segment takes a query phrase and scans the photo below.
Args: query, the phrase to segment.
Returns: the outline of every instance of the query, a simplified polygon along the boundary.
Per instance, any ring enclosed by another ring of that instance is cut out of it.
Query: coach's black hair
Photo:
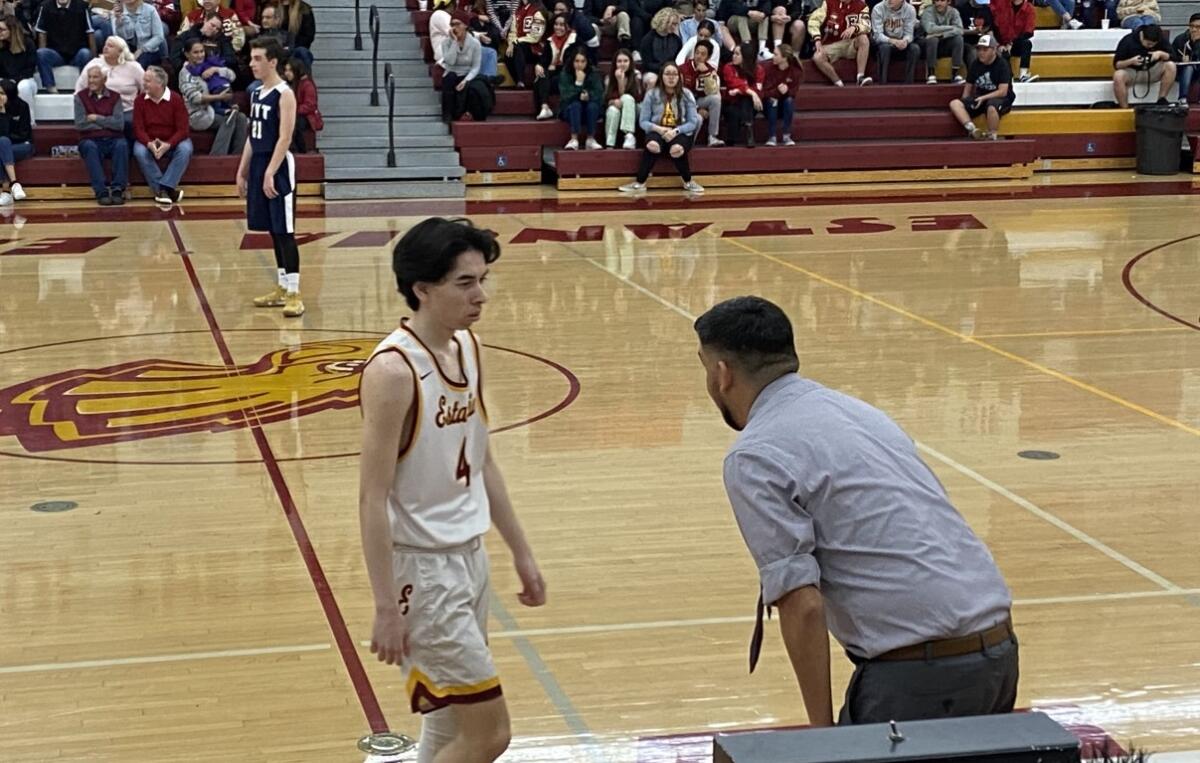
[[[276,61],[276,70],[282,77],[283,67],[287,59],[287,55],[277,37],[273,36],[269,36],[265,38],[257,37],[250,42],[250,49],[263,49],[264,57],[268,60],[272,60]]]
[[[490,264],[499,258],[501,251],[499,243],[491,232],[477,227],[465,218],[447,218],[434,217],[426,219],[409,230],[393,248],[393,269],[399,290],[412,310],[419,310],[420,304],[413,288],[417,282],[438,283],[452,271],[457,257],[464,252],[477,251],[482,254],[486,263]]]
[[[756,296],[741,296],[718,303],[695,321],[694,328],[702,345],[728,356],[746,373],[755,376],[770,370],[780,375],[797,371],[799,366],[791,323],[786,315],[778,306],[767,300]]]

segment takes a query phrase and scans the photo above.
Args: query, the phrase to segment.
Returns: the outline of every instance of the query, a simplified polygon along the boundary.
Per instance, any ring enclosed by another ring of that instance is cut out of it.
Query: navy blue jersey
[[[289,90],[287,83],[281,82],[271,89],[259,88],[251,98],[249,126],[250,140],[253,154],[273,154],[280,135],[280,103],[283,92]]]

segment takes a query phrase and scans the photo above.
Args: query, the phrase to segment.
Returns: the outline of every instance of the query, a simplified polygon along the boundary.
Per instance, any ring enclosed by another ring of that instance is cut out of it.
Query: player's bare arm
[[[237,171],[236,180],[238,193],[240,197],[245,198],[247,194],[248,173],[252,149],[252,145],[250,140],[246,140]]]
[[[546,589],[543,579],[508,495],[504,479],[489,442],[487,455],[484,466],[484,482],[490,506],[490,513],[492,522],[513,554],[515,567],[522,584],[522,590],[517,597],[523,605],[533,607],[543,605],[546,601]]]
[[[790,591],[774,604],[779,611],[781,634],[800,687],[810,724],[814,726],[833,726],[831,688],[829,638],[826,625],[822,595],[816,586],[806,586]]]
[[[295,122],[296,112],[296,105],[295,94],[289,89],[285,89],[281,94],[279,103],[280,115],[279,136],[265,174],[263,184],[263,189],[268,198],[275,198],[279,195],[275,188],[274,179],[276,173],[285,159],[291,144]]]
[[[406,422],[414,405],[414,376],[408,364],[399,353],[387,352],[373,359],[363,371],[360,394],[363,428],[359,503],[360,529],[364,555],[375,604],[371,651],[387,664],[399,664],[407,649],[407,637],[394,584],[392,539],[387,510],[387,499],[394,473]]]

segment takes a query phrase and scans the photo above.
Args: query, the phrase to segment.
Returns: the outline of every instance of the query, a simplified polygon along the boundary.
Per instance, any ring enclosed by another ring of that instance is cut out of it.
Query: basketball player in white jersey
[[[493,236],[462,219],[429,218],[408,231],[393,250],[393,266],[399,289],[415,314],[378,345],[361,374],[361,404],[364,426],[360,478],[360,519],[363,549],[376,607],[371,649],[383,663],[402,665],[412,710],[422,714],[418,763],[488,762],[502,755],[510,740],[510,720],[486,637],[489,588],[488,558],[481,540],[493,523],[511,551],[523,589],[517,599],[526,606],[542,606],[546,598],[543,580],[507,494],[502,475],[490,451],[480,363],[480,342],[468,328],[479,319],[486,300],[485,278],[501,250]]]

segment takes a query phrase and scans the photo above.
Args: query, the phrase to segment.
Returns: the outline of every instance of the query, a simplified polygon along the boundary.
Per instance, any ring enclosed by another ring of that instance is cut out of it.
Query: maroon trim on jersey
[[[360,414],[362,410],[361,404],[362,398],[361,386],[366,369],[375,358],[387,352],[394,352],[399,354],[409,368],[412,378],[414,398],[412,407],[409,412],[413,415],[412,425],[409,430],[406,442],[402,433],[402,443],[398,451],[397,460],[402,461],[410,451],[416,440],[419,429],[422,399],[419,378],[414,365],[402,349],[394,346],[390,346],[373,354],[362,367],[359,376],[358,391]]]
[[[484,400],[483,389],[483,377],[481,351],[479,340],[473,332],[468,329],[468,333],[470,336],[474,347],[475,353],[477,373],[477,393],[478,401],[486,423],[490,417],[487,410]]]
[[[436,355],[411,328],[408,324],[408,318],[401,320],[401,328],[407,332],[428,354],[440,377],[450,386],[458,390],[466,390],[470,387],[466,376],[462,345],[455,336],[453,340],[457,348],[457,353],[463,380],[457,381],[450,378],[443,369]]]

